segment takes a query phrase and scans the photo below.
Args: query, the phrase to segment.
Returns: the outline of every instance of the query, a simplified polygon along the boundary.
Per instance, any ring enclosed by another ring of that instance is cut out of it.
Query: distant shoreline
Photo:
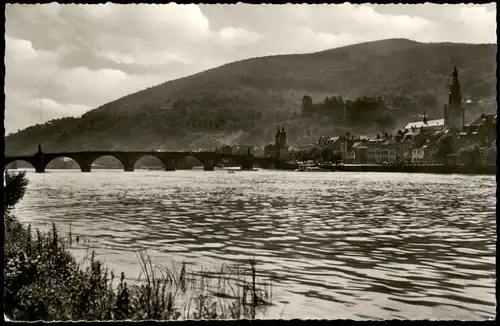
[[[258,170],[270,170],[296,172],[304,173],[305,172],[323,173],[340,172],[350,172],[405,173],[417,173],[440,174],[462,174],[485,175],[497,175],[496,165],[481,165],[477,166],[465,165],[394,165],[356,164],[349,164],[347,165],[331,166],[319,165],[316,169],[297,171],[297,166],[293,165],[285,168],[277,169],[272,168],[268,169],[263,169],[259,168]],[[190,169],[184,168],[176,168],[177,171],[184,171],[189,170],[198,171],[203,169],[199,167],[195,167]],[[240,171],[240,168],[230,167],[215,169],[221,171],[227,170]],[[156,169],[136,169],[136,171],[164,171],[160,168]],[[123,170],[123,168],[102,168],[96,167],[95,170],[109,169],[114,170]],[[80,170],[76,168],[60,168],[54,170]],[[10,170],[25,170],[22,168],[16,169],[7,169]],[[250,170],[241,170],[245,172]]]
[[[341,172],[381,172],[404,173],[418,173],[441,174],[467,174],[490,175],[496,175],[496,165],[480,165],[476,166],[470,165],[442,165],[438,164],[430,165],[368,165],[354,164],[352,165],[335,166],[332,171]]]

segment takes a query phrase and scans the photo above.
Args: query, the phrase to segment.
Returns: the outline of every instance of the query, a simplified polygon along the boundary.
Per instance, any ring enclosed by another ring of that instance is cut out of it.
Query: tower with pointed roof
[[[287,147],[287,134],[284,127],[283,126],[281,131],[280,138],[280,146],[282,150],[285,150]]]
[[[448,100],[448,104],[444,106],[445,129],[456,129],[460,130],[464,126],[465,112],[464,108],[462,105],[462,97],[460,85],[458,78],[458,72],[456,63],[456,59],[454,62],[454,69],[452,75],[452,80],[449,87]]]
[[[287,135],[283,126],[281,130],[280,129],[278,125],[277,131],[275,135],[275,151],[276,159],[285,159],[287,156],[288,149],[287,144]]]
[[[275,145],[276,149],[279,149],[280,147],[281,136],[281,132],[278,124],[277,130],[275,136]]]

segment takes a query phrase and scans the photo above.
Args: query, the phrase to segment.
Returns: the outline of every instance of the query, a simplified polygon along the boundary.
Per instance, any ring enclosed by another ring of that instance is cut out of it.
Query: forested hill
[[[6,154],[32,153],[40,142],[47,151],[93,149],[97,150],[161,148],[180,149],[207,147],[233,143],[263,144],[272,140],[278,122],[286,125],[292,143],[300,141],[307,129],[315,129],[329,134],[350,129],[376,131],[379,127],[371,121],[353,126],[348,122],[333,122],[321,115],[303,116],[301,112],[302,97],[306,94],[311,95],[314,101],[322,101],[326,96],[340,95],[345,99],[354,99],[359,96],[384,96],[389,110],[393,105],[394,99],[404,97],[410,104],[387,112],[395,117],[393,125],[414,117],[424,107],[431,116],[440,117],[443,103],[446,99],[453,57],[457,59],[463,96],[478,99],[494,99],[496,95],[496,44],[421,43],[404,39],[390,39],[353,45],[310,54],[269,56],[242,60],[143,90],[108,103],[77,118],[66,118],[31,127],[6,137]]]

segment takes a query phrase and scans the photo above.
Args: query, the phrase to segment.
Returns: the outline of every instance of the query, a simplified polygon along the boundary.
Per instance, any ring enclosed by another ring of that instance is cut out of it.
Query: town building
[[[253,155],[256,156],[260,157],[265,156],[265,147],[263,146],[254,146],[253,149]]]
[[[497,157],[496,152],[481,150],[480,153],[480,164],[489,165],[496,165],[496,163]]]
[[[397,144],[396,139],[389,135],[385,135],[385,137],[383,141],[380,145],[380,159],[382,163],[388,163],[392,164],[396,163],[397,153]]]
[[[410,139],[404,138],[398,143],[398,148],[396,161],[399,163],[410,163],[412,160],[412,149],[413,143]]]
[[[428,155],[428,149],[427,145],[419,146],[415,144],[412,150],[412,155],[411,159],[412,163],[426,163]]]
[[[352,147],[357,139],[348,133],[346,133],[346,136],[343,136],[339,137],[340,152],[342,159],[344,163],[352,164],[355,163],[355,151]]]
[[[354,163],[359,164],[367,164],[368,160],[367,159],[367,140],[358,140],[353,144],[352,149],[354,152]]]
[[[337,150],[340,151],[340,136],[333,136],[327,137],[321,136],[323,137],[320,137],[317,143],[321,146],[327,146],[331,149]]]
[[[367,142],[367,163],[370,164],[381,164],[382,162],[382,157],[381,152],[382,148],[382,144],[384,140],[380,138],[379,134],[376,139],[369,139]]]
[[[496,130],[497,114],[482,114],[478,118],[462,128],[462,130],[459,134],[460,138],[465,138],[479,142],[484,145],[488,145],[496,140]]]

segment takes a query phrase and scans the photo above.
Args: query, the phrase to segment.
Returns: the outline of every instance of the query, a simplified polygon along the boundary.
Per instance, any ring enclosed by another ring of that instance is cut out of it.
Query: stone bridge
[[[275,162],[273,158],[257,157],[250,155],[241,155],[212,152],[169,152],[147,151],[86,151],[76,152],[46,153],[42,152],[39,145],[38,152],[31,156],[19,156],[5,157],[4,162],[5,166],[15,161],[24,161],[29,163],[34,167],[36,172],[43,173],[50,162],[57,158],[71,158],[78,164],[82,172],[90,172],[94,161],[103,156],[110,156],[114,157],[120,161],[124,167],[124,171],[134,171],[134,165],[141,157],[150,156],[158,158],[163,164],[165,171],[175,171],[176,164],[177,160],[182,159],[189,156],[197,158],[203,165],[205,171],[213,171],[215,166],[225,159],[230,160],[240,165],[242,170],[248,170],[253,169],[254,165],[266,168],[273,164],[277,166],[285,162]]]

